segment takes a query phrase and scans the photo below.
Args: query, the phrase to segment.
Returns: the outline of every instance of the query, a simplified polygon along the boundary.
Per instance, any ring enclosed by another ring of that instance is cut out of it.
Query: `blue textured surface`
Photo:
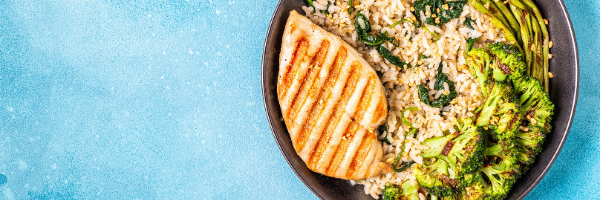
[[[0,4],[0,175],[0,199],[249,199],[317,199],[295,175],[281,154],[271,134],[262,103],[260,83],[260,66],[263,43],[270,18],[277,4],[276,0],[252,1],[217,0],[187,1],[140,0],[130,1],[108,0],[63,1],[55,0],[3,0]],[[600,98],[597,94],[600,83],[599,31],[600,3],[594,0],[565,0],[574,24],[580,50],[581,78],[578,110],[568,139],[554,166],[527,199],[585,199],[600,198],[600,130]]]

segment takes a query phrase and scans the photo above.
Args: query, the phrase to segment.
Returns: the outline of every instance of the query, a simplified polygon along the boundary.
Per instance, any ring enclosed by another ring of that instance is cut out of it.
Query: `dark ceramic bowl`
[[[551,100],[556,104],[552,124],[552,132],[547,136],[543,152],[536,157],[536,161],[528,172],[519,179],[512,189],[507,199],[522,199],[531,191],[547,172],[558,155],[565,141],[574,116],[577,99],[579,78],[579,68],[578,53],[573,28],[568,14],[562,0],[534,0],[544,16],[549,20],[550,24],[548,25],[550,38],[555,44],[551,50],[554,58],[550,60],[549,68],[554,75],[550,82]],[[320,198],[329,200],[340,199],[373,199],[364,193],[363,186],[352,186],[348,181],[324,176],[310,171],[295,151],[283,120],[277,96],[276,84],[279,64],[278,60],[280,52],[282,36],[287,19],[291,10],[295,10],[304,15],[304,11],[300,8],[307,5],[306,0],[280,0],[272,19],[267,33],[262,60],[262,87],[266,112],[274,136],[284,156],[294,171],[307,186]]]

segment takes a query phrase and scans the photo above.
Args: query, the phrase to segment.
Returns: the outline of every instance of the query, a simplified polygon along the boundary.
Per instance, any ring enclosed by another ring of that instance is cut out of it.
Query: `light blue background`
[[[53,198],[102,199],[313,199],[317,198],[294,174],[277,147],[266,119],[261,92],[260,79],[261,56],[268,23],[277,4],[276,0],[245,1],[235,0],[168,1],[162,0],[0,0],[0,172],[8,178],[7,183],[0,186],[0,199],[49,199]],[[580,52],[581,76],[578,109],[567,142],[553,167],[527,199],[587,199],[600,198],[600,130],[600,69],[600,36],[600,3],[596,0],[564,0],[575,27]]]

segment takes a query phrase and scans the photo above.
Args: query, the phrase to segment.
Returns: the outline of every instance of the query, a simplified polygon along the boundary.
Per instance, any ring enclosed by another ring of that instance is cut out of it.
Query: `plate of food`
[[[274,136],[284,156],[298,176],[320,199],[522,199],[535,187],[552,165],[567,137],[576,107],[579,77],[578,55],[574,32],[562,0],[511,0],[503,1],[481,0],[280,0],[268,29],[262,60],[262,86],[266,112]]]

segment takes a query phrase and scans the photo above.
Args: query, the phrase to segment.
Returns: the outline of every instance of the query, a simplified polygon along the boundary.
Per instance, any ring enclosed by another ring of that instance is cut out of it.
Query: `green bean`
[[[542,32],[543,42],[542,52],[543,64],[543,80],[542,82],[544,86],[546,92],[549,92],[548,68],[549,40],[549,36],[547,28],[545,23],[545,19],[543,19],[539,10],[535,4],[530,0],[523,0],[526,5],[533,11],[533,13],[537,19],[538,22]]]
[[[500,10],[493,1],[494,0],[479,0],[489,12],[492,16],[503,23],[505,27],[513,33],[513,35],[515,35],[515,31],[513,30],[511,25]]]
[[[532,51],[528,48],[530,45],[530,39],[529,32],[523,10],[520,9],[511,3],[509,3],[509,7],[510,7],[512,12],[518,21],[519,23],[519,29],[521,33],[522,37],[522,44],[524,53],[525,61],[527,64],[531,59],[531,55]],[[527,65],[526,73],[529,74],[531,69],[529,65]]]
[[[541,77],[542,74],[540,73],[541,69],[543,66],[543,61],[541,58],[540,49],[541,51],[541,36],[539,24],[537,22],[536,18],[531,18],[533,30],[534,30],[534,58],[534,67],[535,71],[534,76],[535,77],[542,83],[543,83],[543,77]]]
[[[519,1],[521,0],[509,0],[509,2],[518,8],[522,10],[527,10],[527,9],[523,3],[521,2]]]
[[[530,47],[533,52],[532,57],[532,68],[533,68],[531,77],[532,76],[536,78],[537,79],[538,78],[537,75],[538,70],[537,67],[538,67],[537,62],[538,59],[536,51],[539,44],[537,38],[539,35],[537,31],[538,30],[536,20],[537,19],[529,17],[531,18],[528,19],[531,21],[530,26],[531,29],[533,34],[531,35],[532,37],[532,46]]]
[[[511,29],[506,26],[497,15],[498,14],[496,11],[495,15],[488,10],[482,3],[477,0],[469,0],[469,3],[482,13],[485,14],[492,23],[494,25],[501,30],[504,34],[506,38],[512,45],[516,47],[519,52],[522,53],[523,51],[521,47],[518,43]],[[491,6],[495,6],[493,3],[487,5]],[[486,1],[489,2],[489,0]]]
[[[527,12],[525,12],[524,15],[526,19],[527,23],[528,31],[529,35],[530,45],[534,43],[534,41],[532,37],[534,34],[531,18],[531,15]],[[534,60],[533,56],[535,56],[531,50],[530,55],[531,60],[528,61],[528,64],[531,69],[530,76],[533,76],[534,70],[534,65],[533,60]],[[528,46],[524,48],[532,49],[531,48],[531,46]]]
[[[489,16],[491,22],[498,28],[503,31],[504,34],[506,39],[508,40],[511,45],[515,46],[520,53],[523,53],[523,51],[521,47],[518,43],[513,33],[500,21],[493,17]]]
[[[517,20],[509,8],[506,7],[506,5],[504,5],[502,1],[498,0],[493,0],[493,1],[496,6],[501,12],[504,16],[508,22],[508,23],[513,30],[516,35],[520,45],[522,45],[522,36],[523,35],[519,34],[520,27],[518,22],[517,21]]]

